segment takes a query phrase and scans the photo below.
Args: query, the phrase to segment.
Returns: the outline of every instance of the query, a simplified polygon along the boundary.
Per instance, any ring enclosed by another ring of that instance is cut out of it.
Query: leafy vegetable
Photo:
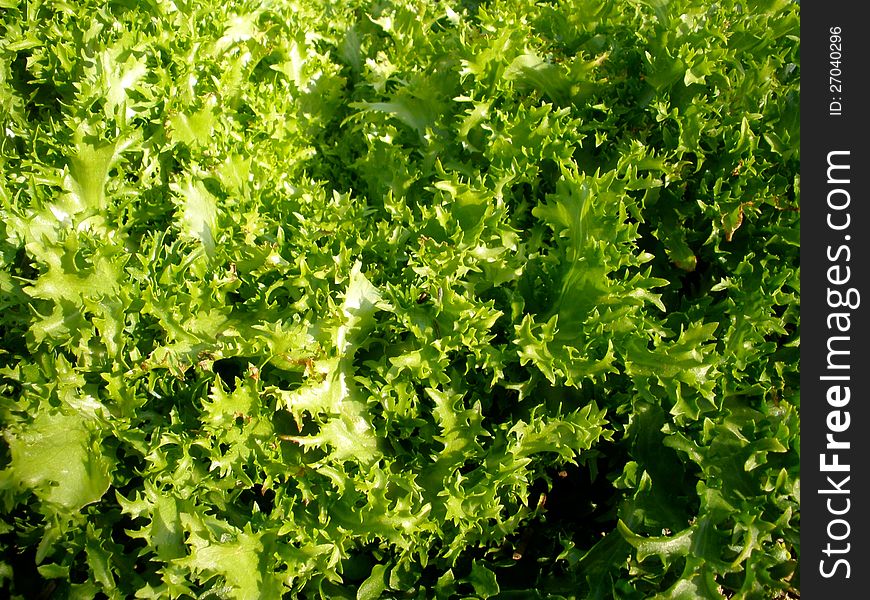
[[[9,0],[0,19],[0,333],[0,406],[4,443],[0,444],[0,589],[10,597],[131,598],[776,598],[797,593],[799,552],[799,4],[565,0],[281,2],[28,2]]]

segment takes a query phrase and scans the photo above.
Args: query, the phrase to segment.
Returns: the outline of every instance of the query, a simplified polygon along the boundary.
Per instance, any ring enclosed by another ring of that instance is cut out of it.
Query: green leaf
[[[679,533],[672,536],[645,537],[634,534],[625,523],[620,520],[617,525],[620,533],[626,541],[630,543],[637,551],[638,560],[642,561],[649,556],[657,555],[666,567],[677,558],[687,556],[692,544],[692,528],[686,529]]]
[[[711,573],[707,572],[699,574],[695,574],[688,578],[678,580],[673,586],[663,593],[654,596],[654,600],[720,600],[726,598],[717,590],[717,586]]]
[[[382,597],[383,592],[386,590],[388,577],[387,576],[388,568],[384,565],[378,564],[373,567],[370,575],[360,586],[356,596],[357,600],[377,600]]]
[[[157,497],[154,505],[150,538],[150,543],[154,545],[158,556],[163,560],[167,561],[181,557],[185,555],[181,525],[178,509],[178,504],[175,498],[161,495]]]
[[[83,507],[100,499],[110,486],[110,461],[100,452],[97,439],[80,417],[53,412],[46,412],[38,415],[26,429],[15,433],[7,431],[3,434],[10,448],[11,458],[10,468],[16,480],[30,488],[42,499],[72,511],[78,511]]]
[[[179,141],[192,146],[198,145],[202,146],[207,144],[211,137],[214,126],[214,115],[211,108],[207,106],[189,116],[181,114],[173,116],[170,120],[172,128],[172,136]]]
[[[217,232],[217,220],[218,212],[216,200],[201,181],[195,181],[191,178],[187,178],[182,184],[173,184],[172,188],[179,198],[180,207],[179,226],[183,234],[189,237],[200,241],[209,256],[215,253],[215,236]]]
[[[568,103],[570,91],[570,83],[562,69],[542,59],[534,54],[523,54],[514,59],[504,72],[505,79],[515,81],[539,91],[544,94],[557,105],[563,105]]]
[[[210,542],[197,538],[191,540],[193,547],[191,554],[186,558],[179,560],[179,564],[187,566],[196,572],[205,574],[207,578],[214,575],[220,575],[230,587],[233,597],[243,600],[257,600],[280,597],[284,589],[278,576],[263,569],[261,564],[268,556],[262,535],[248,532],[240,532],[228,541]]]
[[[476,561],[472,563],[469,579],[473,587],[476,594],[482,598],[489,598],[498,594],[500,590],[495,573],[480,562]]]

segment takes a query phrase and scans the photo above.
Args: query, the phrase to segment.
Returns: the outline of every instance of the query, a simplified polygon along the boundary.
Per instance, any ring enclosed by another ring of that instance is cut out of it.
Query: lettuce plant
[[[787,1],[702,3],[696,0],[303,1],[181,0],[51,2],[0,0],[0,287],[2,294],[0,369],[0,587],[17,598],[585,598],[656,599],[785,598],[799,590],[799,178],[799,5]]]

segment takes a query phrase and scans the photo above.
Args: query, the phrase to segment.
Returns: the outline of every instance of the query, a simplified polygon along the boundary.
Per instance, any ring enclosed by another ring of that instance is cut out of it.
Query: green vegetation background
[[[454,2],[438,1],[0,1],[0,416],[0,594],[21,598],[545,598],[656,599],[785,598],[799,590],[799,6],[786,1],[604,0]]]

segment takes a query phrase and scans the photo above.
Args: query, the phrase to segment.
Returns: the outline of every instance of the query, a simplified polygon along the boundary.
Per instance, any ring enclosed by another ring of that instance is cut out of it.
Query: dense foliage
[[[786,1],[614,0],[390,1],[0,0],[0,332],[0,415],[0,593],[23,598],[503,598],[696,599],[785,597],[799,589],[799,386],[799,74],[798,5]]]

